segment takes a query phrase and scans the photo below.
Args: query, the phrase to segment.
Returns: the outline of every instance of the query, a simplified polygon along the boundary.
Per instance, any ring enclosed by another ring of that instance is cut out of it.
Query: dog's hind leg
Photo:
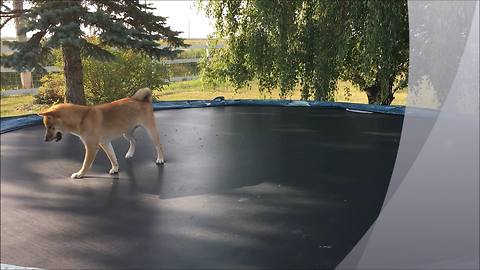
[[[106,142],[103,142],[99,144],[103,151],[105,152],[111,163],[112,167],[109,172],[110,174],[114,174],[118,173],[119,167],[115,153],[112,145],[110,141]]]
[[[156,165],[157,164],[163,164],[165,161],[163,149],[163,147],[160,142],[160,137],[156,128],[155,122],[153,118],[153,114],[151,118],[150,118],[146,121],[144,126],[148,132],[155,146],[157,153]]]
[[[134,128],[123,134],[124,138],[129,141],[130,145],[128,150],[125,156],[126,159],[128,159],[132,158],[135,152],[136,142],[136,141],[133,134],[134,134],[135,128]]]
[[[84,142],[86,152],[83,164],[80,170],[77,172],[71,175],[71,178],[82,178],[85,174],[90,168],[95,158],[98,151],[98,145],[97,143],[89,142]]]

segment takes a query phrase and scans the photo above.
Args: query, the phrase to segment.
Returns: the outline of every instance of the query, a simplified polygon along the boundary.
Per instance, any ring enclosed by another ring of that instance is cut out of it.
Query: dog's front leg
[[[106,142],[104,142],[100,143],[100,146],[104,152],[105,152],[111,163],[112,167],[110,171],[109,172],[110,174],[114,174],[118,173],[119,167],[115,153],[112,145],[110,141]]]
[[[90,168],[96,156],[98,149],[98,143],[88,142],[84,142],[86,152],[83,164],[80,170],[77,172],[71,175],[71,178],[82,178],[85,174]]]

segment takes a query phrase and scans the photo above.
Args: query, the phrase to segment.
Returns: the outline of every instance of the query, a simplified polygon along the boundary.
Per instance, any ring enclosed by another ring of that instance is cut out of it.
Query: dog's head
[[[63,134],[60,116],[58,111],[50,109],[37,114],[43,117],[43,123],[46,129],[45,138],[46,143],[55,139],[56,143],[62,139],[62,132]]]

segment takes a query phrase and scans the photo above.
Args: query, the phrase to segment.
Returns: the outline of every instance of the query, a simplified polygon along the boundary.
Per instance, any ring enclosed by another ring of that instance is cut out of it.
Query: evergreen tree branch
[[[13,68],[20,72],[31,70],[45,72],[45,70],[40,64],[51,52],[51,48],[42,46],[41,41],[44,36],[45,36],[46,32],[36,32],[27,42],[16,42],[18,41],[5,42],[15,53],[7,56],[3,56],[0,61],[2,66]]]

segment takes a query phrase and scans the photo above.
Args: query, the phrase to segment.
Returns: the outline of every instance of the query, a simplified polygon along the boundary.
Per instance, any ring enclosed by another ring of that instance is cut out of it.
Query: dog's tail
[[[131,98],[132,98],[139,101],[146,102],[152,102],[152,91],[148,88],[141,88],[143,89],[139,89]]]

